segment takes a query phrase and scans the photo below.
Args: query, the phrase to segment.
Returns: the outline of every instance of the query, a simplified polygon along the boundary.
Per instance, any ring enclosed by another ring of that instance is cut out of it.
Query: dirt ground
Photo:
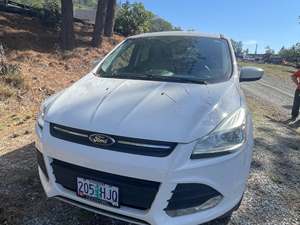
[[[8,62],[12,64],[17,64],[21,69],[21,76],[24,81],[24,87],[18,89],[10,87],[15,93],[12,97],[0,100],[0,154],[11,151],[11,137],[14,137],[14,141],[19,148],[28,142],[24,141],[23,135],[32,140],[32,134],[34,121],[39,110],[39,106],[42,100],[48,96],[70,85],[75,81],[79,79],[91,69],[94,60],[100,59],[106,54],[118,43],[124,38],[116,35],[112,38],[104,38],[101,48],[94,48],[90,47],[90,42],[92,31],[92,27],[75,23],[76,47],[72,52],[61,52],[58,47],[58,34],[55,30],[42,26],[38,19],[26,17],[15,14],[0,12],[0,44],[4,45],[5,55]],[[0,89],[0,98],[1,96],[1,87]]]
[[[14,15],[0,13],[0,40],[4,45],[7,51],[7,57],[11,62],[20,64],[26,88],[17,90],[17,95],[0,101],[0,225],[7,225],[99,225],[113,225],[126,223],[100,216],[55,200],[46,198],[38,177],[36,160],[34,150],[34,135],[33,126],[40,102],[47,96],[73,83],[89,70],[94,59],[100,58],[123,38],[117,36],[112,39],[104,40],[103,49],[93,49],[88,46],[90,32],[89,28],[76,26],[77,34],[77,47],[73,53],[60,53],[56,47],[57,35],[55,31],[45,30],[36,20],[29,18],[20,18]],[[255,146],[251,171],[246,192],[243,201],[239,210],[233,214],[231,221],[209,223],[214,225],[221,224],[239,225],[268,224],[273,225],[300,224],[300,140],[298,132],[282,123],[286,118],[278,109],[261,101],[261,99],[247,95],[249,105],[253,113],[255,129]]]

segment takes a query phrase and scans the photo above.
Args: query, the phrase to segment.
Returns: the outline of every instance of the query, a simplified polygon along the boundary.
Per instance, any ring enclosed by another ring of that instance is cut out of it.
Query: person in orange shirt
[[[297,86],[295,93],[293,106],[292,109],[292,115],[291,122],[297,121],[296,120],[299,115],[300,101],[300,65],[297,65],[297,69],[299,69],[292,75],[292,79],[293,81]]]

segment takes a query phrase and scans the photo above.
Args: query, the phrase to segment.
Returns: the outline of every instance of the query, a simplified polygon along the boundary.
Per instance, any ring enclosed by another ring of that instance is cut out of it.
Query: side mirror
[[[254,67],[242,67],[240,71],[240,82],[256,81],[257,80],[261,79],[264,73],[264,70],[260,68]]]

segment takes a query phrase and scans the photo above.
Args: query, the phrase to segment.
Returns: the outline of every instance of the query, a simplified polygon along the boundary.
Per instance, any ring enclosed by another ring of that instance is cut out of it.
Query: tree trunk
[[[74,47],[74,39],[73,20],[73,4],[72,0],[61,0],[61,5],[62,19],[61,38],[61,48],[64,50],[72,50]]]
[[[98,0],[98,3],[96,17],[95,26],[92,41],[92,46],[95,47],[99,47],[101,44],[104,31],[105,20],[106,16],[107,2],[109,0]]]
[[[104,35],[108,37],[111,37],[113,34],[115,18],[116,0],[108,0],[107,8],[107,12],[105,24]]]

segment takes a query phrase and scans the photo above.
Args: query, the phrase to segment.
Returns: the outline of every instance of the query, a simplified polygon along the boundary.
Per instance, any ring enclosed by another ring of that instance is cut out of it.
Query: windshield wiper
[[[169,76],[165,76],[151,75],[147,75],[150,76],[152,78],[166,81],[177,82],[192,83],[203,84],[207,84],[207,81],[201,80],[196,78],[188,77]]]
[[[206,86],[207,82],[208,81],[197,79],[198,78],[184,77],[179,77],[173,76],[175,77],[170,77],[170,80],[182,82],[190,83],[205,84]]]
[[[117,72],[115,71],[110,74],[103,74],[103,77],[116,78],[133,78],[131,79],[138,78],[144,78],[148,77],[148,75],[140,73],[136,73],[122,72]]]
[[[196,78],[188,77],[169,76],[157,75],[156,75],[144,73],[140,74],[137,74],[141,77],[143,77],[147,78],[160,80],[165,81],[181,82],[192,83],[203,84],[207,84],[207,81],[201,80]]]
[[[114,72],[111,74],[107,74],[103,75],[103,77],[118,78],[127,78],[136,79],[140,78],[147,79],[152,79],[164,81],[177,82],[193,83],[202,84],[207,84],[207,81],[196,79],[198,78],[186,77],[170,76],[156,75],[145,73],[139,73],[121,72]]]

